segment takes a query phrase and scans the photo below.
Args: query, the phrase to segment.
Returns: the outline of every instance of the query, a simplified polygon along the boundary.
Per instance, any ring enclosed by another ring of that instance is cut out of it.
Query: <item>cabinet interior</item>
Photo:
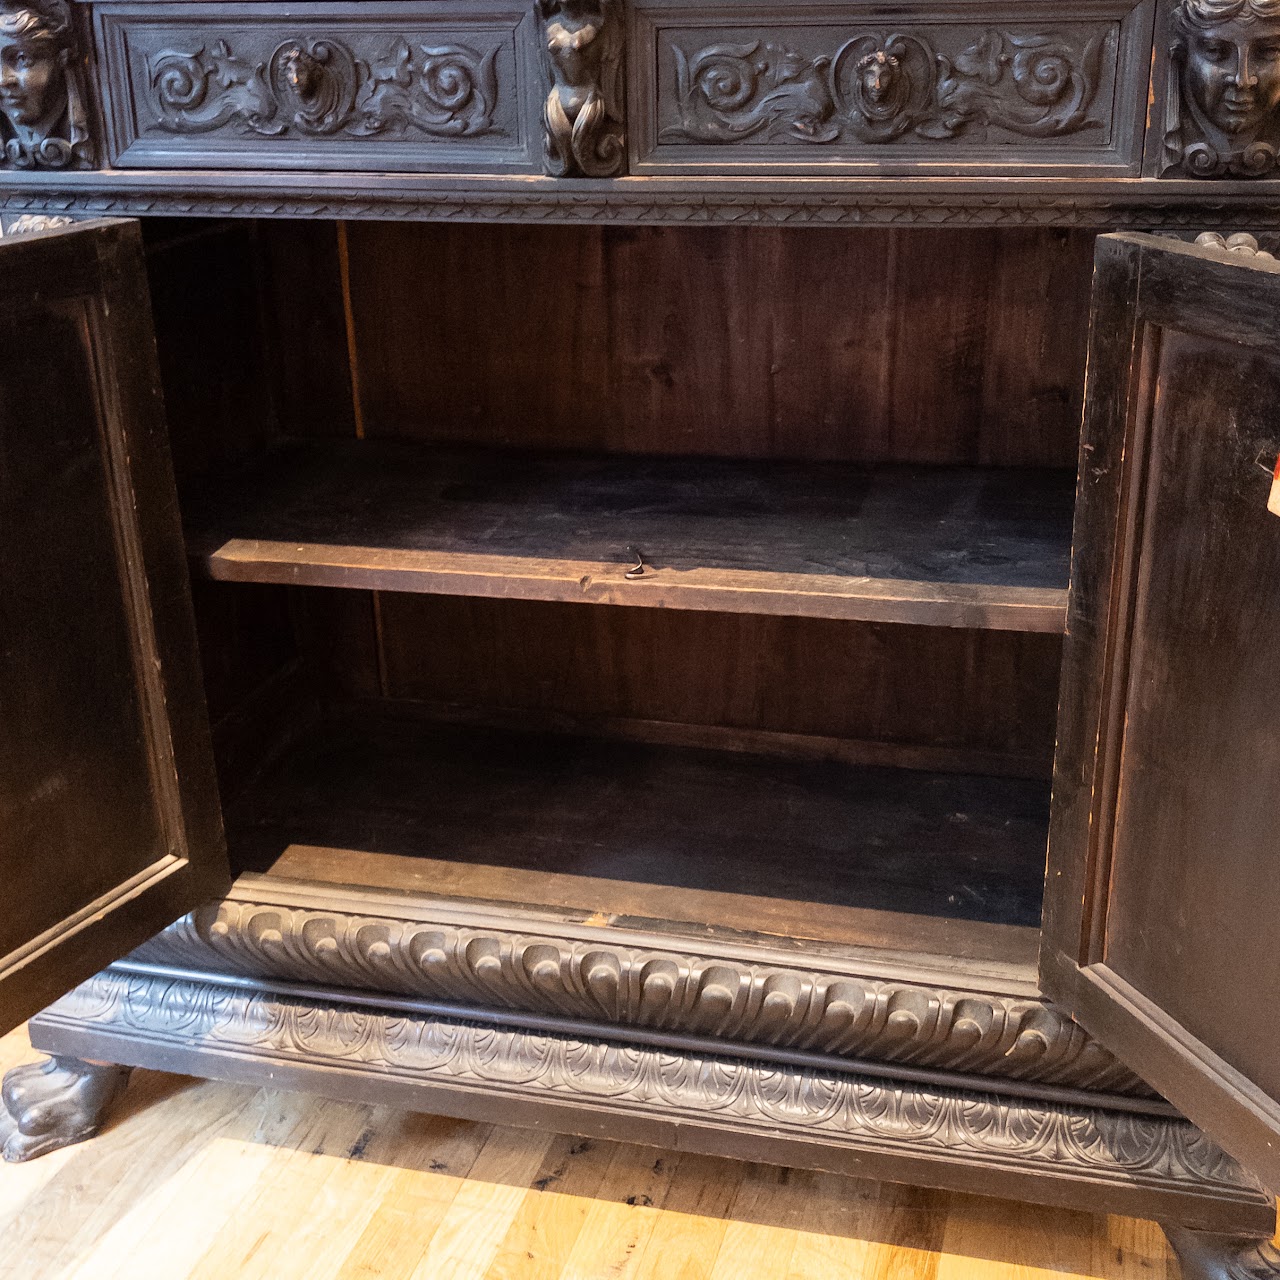
[[[1088,319],[1093,233],[1042,229],[650,228],[173,221],[146,224],[153,302],[231,854],[236,870],[565,911],[596,922],[657,921],[662,929],[964,958],[976,966],[1035,963]]]

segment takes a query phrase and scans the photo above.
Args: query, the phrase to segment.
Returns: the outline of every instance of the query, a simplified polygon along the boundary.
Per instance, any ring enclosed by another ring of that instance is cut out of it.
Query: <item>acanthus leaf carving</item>
[[[676,42],[671,45],[678,121],[661,131],[663,141],[739,142],[748,139],[832,143],[850,138],[866,144],[885,144],[911,135],[934,140],[980,135],[991,127],[1037,138],[1055,137],[1103,127],[1089,112],[1097,95],[1106,50],[1113,48],[1114,32],[1098,32],[1083,41],[1050,33],[986,30],[952,58],[934,49],[922,32],[863,33],[846,40],[833,54],[805,55],[784,45],[764,41],[715,43],[691,55]]]
[[[267,136],[279,136],[288,126],[275,121],[278,108],[266,79],[266,64],[255,66],[234,54],[225,39],[189,52],[168,49],[155,56],[150,65],[150,88],[160,127],[174,132],[189,133],[211,132],[234,120],[246,130]]]
[[[158,127],[176,133],[208,133],[233,125],[243,132],[268,137],[349,135],[359,137],[416,131],[435,136],[466,136],[492,130],[497,99],[496,47],[483,54],[462,44],[412,46],[402,36],[370,61],[357,58],[349,46],[334,38],[306,37],[281,42],[266,61],[255,62],[234,52],[225,39],[191,52],[170,49],[154,55],[149,65],[151,97]]]
[[[598,1115],[642,1109],[668,1120],[719,1125],[766,1137],[790,1137],[871,1151],[901,1151],[1005,1168],[1025,1162],[1027,1168],[1119,1186],[1175,1189],[1215,1195],[1264,1208],[1271,1202],[1257,1182],[1187,1120],[901,1083],[843,1072],[773,1065],[694,1052],[625,1044],[405,1012],[385,1013],[329,1002],[175,978],[106,971],[72,991],[32,1021],[41,1036],[65,1027],[83,1044],[98,1029],[118,1046],[122,1038],[164,1048],[165,1062],[196,1071],[232,1055],[244,1066],[260,1059],[265,1074],[284,1063],[304,1073],[308,1068],[512,1096],[591,1109]]]
[[[484,928],[230,898],[207,906],[178,922],[135,953],[135,960],[417,997],[468,1006],[732,1040],[806,1052],[1150,1097],[1146,1086],[1064,1015],[1041,1001],[895,979],[710,955],[658,945],[629,945],[607,939],[579,940],[503,927]]]
[[[416,128],[425,133],[443,136],[463,136],[485,132],[491,127],[497,99],[496,48],[482,55],[463,45],[422,46],[417,64],[407,42],[401,38],[369,66],[357,107],[358,120],[351,132],[363,136],[379,135],[400,128]]]

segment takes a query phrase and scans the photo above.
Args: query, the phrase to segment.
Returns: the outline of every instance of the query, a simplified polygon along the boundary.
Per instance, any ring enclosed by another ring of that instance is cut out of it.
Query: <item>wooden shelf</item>
[[[250,471],[225,478],[188,514],[191,552],[213,579],[429,593],[1053,632],[1064,628],[1075,479],[1065,471],[838,464],[461,450],[378,442],[287,446]],[[628,580],[633,548],[643,553],[644,575]]]
[[[236,869],[334,883],[578,911],[584,919],[674,921],[712,933],[741,932],[975,961],[1034,964],[1048,824],[1048,782],[866,767],[707,750],[439,724],[374,706],[331,714],[304,727],[227,809],[228,835]]]

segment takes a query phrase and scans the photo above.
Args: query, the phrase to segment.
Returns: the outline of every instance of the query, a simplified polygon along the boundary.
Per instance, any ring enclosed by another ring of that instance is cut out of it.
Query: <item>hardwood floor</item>
[[[4,1274],[29,1280],[374,1280],[601,1280],[1026,1280],[1051,1274],[1114,1280],[1177,1280],[1177,1268],[1156,1225],[616,1144],[580,1140],[138,1071],[108,1129],[93,1141],[20,1166],[0,1166],[0,1251]],[[0,1069],[34,1058],[24,1030],[0,1040]]]

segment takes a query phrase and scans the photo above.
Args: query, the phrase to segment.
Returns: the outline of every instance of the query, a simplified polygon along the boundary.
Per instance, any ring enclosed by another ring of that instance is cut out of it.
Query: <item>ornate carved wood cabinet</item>
[[[1270,500],[1280,441],[1280,172],[1280,7],[1272,0],[860,3],[508,0],[0,0],[0,710],[1,1014],[53,1057],[5,1080],[15,1160],[91,1135],[134,1065],[306,1088],[436,1110],[1152,1217],[1166,1223],[1190,1274],[1268,1275],[1280,1157],[1278,869],[1280,500]]]

